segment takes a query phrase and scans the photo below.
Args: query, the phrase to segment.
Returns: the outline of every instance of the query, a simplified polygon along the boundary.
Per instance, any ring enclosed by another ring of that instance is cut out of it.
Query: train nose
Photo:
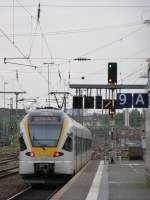
[[[45,175],[52,174],[54,170],[54,164],[47,163],[49,164],[45,163],[37,163],[35,166],[35,170],[37,174]]]
[[[49,166],[47,165],[49,164],[45,165],[41,168],[41,170],[43,173],[43,174],[47,175],[49,171]]]

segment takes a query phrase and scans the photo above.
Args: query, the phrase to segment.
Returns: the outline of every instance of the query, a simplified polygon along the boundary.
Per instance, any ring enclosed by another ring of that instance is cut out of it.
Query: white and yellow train
[[[28,182],[33,183],[42,183],[48,180],[54,181],[60,177],[73,175],[77,172],[88,162],[91,157],[92,136],[89,130],[70,118],[67,114],[60,110],[52,109],[38,109],[28,113],[24,118],[20,125],[20,134],[19,138],[20,144],[19,167],[19,172],[22,177]]]

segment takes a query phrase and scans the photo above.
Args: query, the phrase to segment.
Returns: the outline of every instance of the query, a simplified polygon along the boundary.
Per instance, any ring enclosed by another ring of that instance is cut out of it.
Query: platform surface
[[[150,200],[150,185],[148,184],[147,183],[144,176],[144,162],[142,161],[125,161],[120,164],[122,165],[117,164],[111,165],[108,166],[108,171],[109,189],[109,200]]]
[[[59,198],[53,198],[56,200],[150,200],[150,185],[146,181],[144,174],[144,161],[124,161],[113,164],[103,164],[98,160],[91,160],[88,164],[84,169],[82,173],[80,173],[76,179],[69,185],[67,189],[59,195]]]
[[[93,161],[93,160],[89,162],[89,163],[79,178],[75,181],[69,190],[65,193],[63,195],[61,198],[61,200],[85,200],[88,193],[90,189],[91,185],[92,182],[99,165],[99,161]]]

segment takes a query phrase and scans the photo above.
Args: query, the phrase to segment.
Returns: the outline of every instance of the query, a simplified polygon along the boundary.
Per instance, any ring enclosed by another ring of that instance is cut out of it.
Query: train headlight
[[[31,157],[35,157],[35,154],[32,152],[27,152],[26,155]]]
[[[58,157],[64,155],[64,153],[60,152],[54,152],[53,157]]]

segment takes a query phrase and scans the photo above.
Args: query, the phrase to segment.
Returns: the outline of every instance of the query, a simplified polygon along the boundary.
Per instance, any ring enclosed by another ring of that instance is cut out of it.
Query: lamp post
[[[49,62],[49,63],[45,62],[43,64],[47,65],[48,69],[48,105],[50,108],[50,87],[49,83],[50,83],[49,70],[49,66],[50,64],[53,65],[55,63],[53,62]]]
[[[4,82],[4,109],[5,107],[6,97],[5,92],[6,86],[8,83],[9,82]]]

